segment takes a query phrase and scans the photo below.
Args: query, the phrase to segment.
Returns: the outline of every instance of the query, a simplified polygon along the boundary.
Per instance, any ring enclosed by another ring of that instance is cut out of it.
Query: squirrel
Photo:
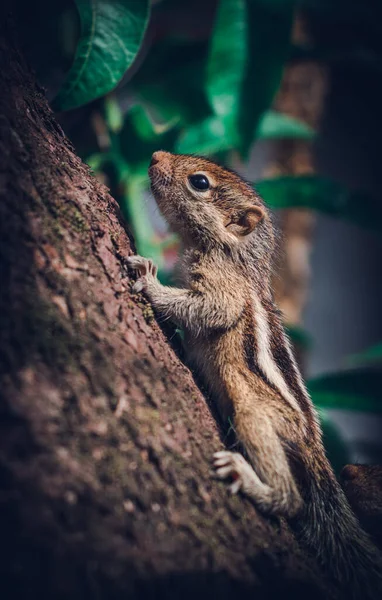
[[[231,421],[242,452],[218,451],[213,456],[216,477],[230,480],[230,491],[235,494],[240,490],[264,513],[286,518],[302,543],[310,548],[337,586],[347,590],[347,597],[362,598],[382,597],[382,560],[376,548],[361,527],[336,478],[324,451],[321,428],[314,408],[303,381],[282,324],[281,315],[274,303],[271,286],[272,260],[275,244],[275,233],[269,211],[253,187],[234,172],[203,157],[158,151],[153,154],[149,170],[152,191],[159,208],[171,228],[180,236],[183,248],[179,262],[181,287],[166,287],[157,280],[157,269],[151,260],[138,256],[128,257],[128,265],[139,273],[132,291],[145,293],[157,314],[183,329],[187,355],[209,389],[224,423]]]

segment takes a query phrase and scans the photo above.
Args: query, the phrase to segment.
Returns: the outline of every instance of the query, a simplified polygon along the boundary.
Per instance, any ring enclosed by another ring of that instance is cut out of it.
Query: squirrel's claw
[[[254,473],[252,468],[241,454],[235,452],[222,451],[214,453],[214,462],[215,476],[220,479],[227,479],[229,478],[233,480],[229,487],[229,491],[233,494],[246,487],[247,484],[252,481],[255,474]]]
[[[229,486],[229,490],[232,495],[237,494],[240,490],[242,486],[242,481],[240,477]]]
[[[139,276],[137,280],[134,284],[132,288],[133,293],[138,293],[143,291],[147,288],[148,280],[150,277],[155,279],[157,276],[157,266],[149,259],[137,255],[128,257],[126,261],[129,267],[137,271],[138,271]]]
[[[142,292],[145,286],[144,283],[143,278],[141,278],[137,280],[132,287],[132,292],[137,294],[138,293]]]

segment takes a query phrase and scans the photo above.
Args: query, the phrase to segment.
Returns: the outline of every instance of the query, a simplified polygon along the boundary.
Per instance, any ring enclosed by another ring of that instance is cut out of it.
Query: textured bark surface
[[[0,41],[0,224],[1,291],[0,296],[1,349],[0,456],[0,598],[93,598],[191,598],[217,596],[221,598],[295,597],[317,597],[317,581],[305,553],[300,553],[285,524],[263,518],[245,499],[228,496],[224,485],[210,478],[210,456],[223,446],[211,414],[189,371],[174,355],[145,300],[132,296],[123,258],[131,253],[131,244],[115,201],[81,162],[55,120],[24,61],[2,33]]]

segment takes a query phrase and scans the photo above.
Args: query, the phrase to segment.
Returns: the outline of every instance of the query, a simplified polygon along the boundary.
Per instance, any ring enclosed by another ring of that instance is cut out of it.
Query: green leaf
[[[66,80],[54,101],[53,105],[56,110],[66,110],[80,106],[93,100],[109,92],[115,87],[132,63],[139,49],[148,20],[150,1],[146,0],[75,0],[81,23],[81,33],[73,63]]]
[[[200,122],[212,114],[205,92],[203,75],[205,68],[207,49],[205,44],[185,42],[179,38],[175,40],[167,39],[154,45],[144,62],[129,84],[139,99],[143,100],[157,122],[167,122],[176,119],[180,125],[187,125]]]
[[[245,0],[220,0],[217,9],[207,66],[206,88],[207,96],[216,115],[230,128],[237,126],[237,121],[240,110],[241,93],[247,61],[247,13]]]
[[[175,146],[175,151],[179,153],[188,154],[196,153],[201,154],[212,154],[235,147],[235,140],[228,134],[226,125],[222,120],[217,117],[210,117],[199,123],[190,126],[182,132]]]
[[[312,140],[315,136],[315,131],[310,127],[297,119],[288,116],[276,111],[270,110],[265,112],[260,121],[256,133],[256,140],[264,140],[288,138],[307,140]]]
[[[184,99],[181,95],[182,91],[178,85],[182,86],[182,82],[174,84],[175,88],[167,81],[160,84],[153,83],[135,87],[139,99],[147,108],[158,126],[167,129],[169,124],[171,127],[175,125],[186,125],[191,124],[204,117],[208,114],[208,108],[205,101],[203,103],[203,109],[200,109],[200,97],[196,99],[197,94],[191,94],[188,97],[186,91]]]
[[[114,133],[118,133],[122,129],[123,123],[123,115],[119,103],[117,99],[114,95],[110,95],[105,98],[104,102],[104,106],[105,116],[106,123],[110,131]]]
[[[171,120],[164,123],[159,123],[154,120],[152,115],[147,107],[143,105],[136,105],[130,112],[133,125],[135,128],[141,139],[149,141],[158,140],[159,136],[170,131],[178,123],[178,119],[175,117]]]
[[[243,155],[247,155],[258,128],[258,135],[263,138],[284,137],[298,137],[310,140],[312,132],[301,124],[273,112],[259,125],[260,118],[265,110],[269,108],[280,82],[284,64],[289,54],[294,1],[283,2],[258,0],[220,0],[217,11],[211,42],[207,66],[206,91],[210,104],[219,120],[225,124],[227,145],[239,145]]]
[[[382,361],[382,343],[377,343],[376,345],[372,346],[360,353],[355,354],[347,358],[346,362],[352,365],[372,363],[377,363]]]
[[[260,181],[255,184],[255,188],[269,206],[274,209],[299,208],[307,208],[320,211],[330,215],[344,218],[358,225],[381,231],[382,227],[382,204],[367,194],[360,191],[347,190],[343,185],[321,177],[306,175],[308,176],[290,176]]]
[[[249,56],[243,88],[239,124],[241,153],[246,157],[252,144],[261,117],[264,111],[269,109],[280,83],[285,63],[289,57],[291,46],[291,30],[295,5],[294,0],[247,0],[248,12]]]
[[[140,173],[148,180],[147,170],[150,162],[152,153],[158,149],[170,151],[173,151],[175,141],[177,137],[177,132],[173,130],[168,131],[160,135],[156,133],[155,128],[144,108],[140,105],[134,105],[125,118],[122,130],[118,137],[118,141],[119,151],[131,172]]]
[[[140,138],[143,140],[150,141],[154,140],[159,137],[157,133],[156,133],[154,125],[145,109],[142,105],[136,105],[131,109],[129,114],[132,124]]]
[[[100,171],[109,158],[107,153],[94,153],[86,158],[85,161],[94,172]]]
[[[308,382],[308,387],[313,401],[316,406],[322,408],[363,411],[364,412],[382,413],[382,400],[380,391],[382,386],[382,372],[377,370],[365,369],[359,369],[330,374],[314,379]]]

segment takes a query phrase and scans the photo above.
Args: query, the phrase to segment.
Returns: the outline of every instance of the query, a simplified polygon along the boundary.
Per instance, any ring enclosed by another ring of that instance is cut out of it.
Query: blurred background
[[[253,184],[273,211],[281,235],[274,282],[275,293],[311,393],[322,419],[327,450],[337,471],[347,462],[382,463],[382,339],[380,258],[382,253],[381,159],[382,155],[382,3],[378,0],[175,0],[41,0],[28,3],[17,0],[15,4],[25,52],[45,90],[60,123],[78,153],[119,202],[140,254],[154,258],[162,281],[170,284],[179,243],[159,215],[149,191],[147,171],[152,152],[159,149],[175,152],[203,154],[235,169]]]

